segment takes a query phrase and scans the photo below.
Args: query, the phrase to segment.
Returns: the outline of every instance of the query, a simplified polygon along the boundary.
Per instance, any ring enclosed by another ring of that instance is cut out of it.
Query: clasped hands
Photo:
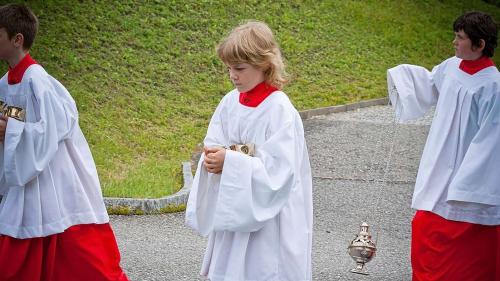
[[[226,149],[227,148],[214,146],[215,147],[206,147],[205,145],[204,149],[204,153],[205,155],[203,164],[205,168],[208,172],[216,174],[220,174],[222,171],[224,163],[226,151]]]

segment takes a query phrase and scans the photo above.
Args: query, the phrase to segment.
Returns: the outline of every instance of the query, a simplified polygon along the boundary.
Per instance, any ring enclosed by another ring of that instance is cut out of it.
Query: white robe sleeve
[[[56,91],[66,91],[66,89],[56,81],[47,77],[34,77],[30,82],[32,97],[38,107],[32,111],[37,112],[39,116],[26,117],[26,123],[9,117],[6,133],[4,148],[4,173],[6,184],[10,186],[22,187],[37,176],[49,163],[55,154],[58,148],[59,142],[66,138],[73,128],[77,121],[77,115],[76,106],[67,100],[62,99],[66,95],[61,95]]]
[[[423,116],[432,106],[436,104],[438,97],[438,92],[435,84],[434,77],[438,70],[439,66],[434,67],[432,73],[420,66],[403,64],[387,70],[387,75],[388,91],[390,100],[395,112],[397,122],[403,122],[415,119]]]
[[[479,130],[474,135],[462,162],[449,186],[447,201],[452,204],[482,204],[494,206],[500,206],[500,104],[500,93],[496,92],[486,101],[480,102],[478,108],[478,120]]]
[[[203,165],[204,159],[204,154],[202,154],[199,160],[196,172],[193,181],[192,187],[190,191],[186,208],[186,224],[201,234],[205,236],[213,231],[213,220],[218,194],[220,179],[220,175],[208,172]],[[221,119],[220,112],[224,104],[224,98],[217,107],[208,126],[207,135],[204,140],[204,146],[226,146],[226,139],[223,130],[223,124]]]
[[[287,201],[291,190],[295,185],[298,162],[298,155],[303,156],[297,151],[302,151],[304,143],[298,136],[296,124],[292,121],[284,123],[264,144],[256,147],[256,157],[251,157],[241,153],[227,150],[220,182],[218,200],[214,216],[214,231],[252,232],[259,230],[267,221],[275,217]]]
[[[207,130],[207,134],[204,140],[204,145],[208,147],[217,146],[221,146],[226,147],[230,144],[227,143],[227,136],[224,135],[223,123],[221,119],[221,111],[224,106],[225,101],[226,103],[226,98],[221,100],[221,101],[214,112],[211,119]]]

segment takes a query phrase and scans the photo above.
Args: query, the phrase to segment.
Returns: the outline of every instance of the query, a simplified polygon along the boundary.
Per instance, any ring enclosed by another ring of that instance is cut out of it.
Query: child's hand
[[[0,142],[4,142],[5,136],[5,132],[7,127],[8,117],[4,116],[0,116]]]
[[[211,173],[217,174],[221,174],[223,166],[225,157],[226,149],[223,147],[204,147],[205,158],[204,159],[204,165],[207,171]]]

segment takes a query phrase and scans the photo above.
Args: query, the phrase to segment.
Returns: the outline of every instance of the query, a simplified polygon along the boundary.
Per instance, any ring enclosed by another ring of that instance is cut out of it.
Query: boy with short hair
[[[0,79],[0,182],[0,193],[3,197],[0,206],[0,281],[65,281],[70,280],[95,281],[128,280],[119,265],[120,255],[103,201],[96,169],[89,147],[78,124],[78,112],[74,101],[66,89],[30,57],[29,50],[36,36],[39,20],[25,5],[11,4],[0,7],[0,58],[9,64],[9,72]]]
[[[388,85],[391,102],[395,108],[397,118],[402,121],[421,117],[431,106],[436,105],[435,114],[423,153],[416,181],[412,205],[417,211],[412,223],[411,257],[414,280],[443,280],[500,281],[500,75],[491,58],[497,45],[497,25],[489,15],[481,12],[468,12],[456,19],[453,25],[455,56],[446,60],[429,71],[422,67],[411,65],[401,65],[388,70]]]
[[[213,115],[204,141],[205,149],[198,166],[187,205],[186,216],[187,224],[200,233],[209,237],[200,275],[212,281],[248,281],[252,280],[265,281],[277,280],[284,281],[311,281],[312,205],[312,178],[301,118],[285,93],[279,90],[286,81],[284,66],[279,47],[270,28],[263,22],[250,21],[237,27],[222,41],[217,50],[218,56],[227,67],[230,79],[236,88],[223,97]]]

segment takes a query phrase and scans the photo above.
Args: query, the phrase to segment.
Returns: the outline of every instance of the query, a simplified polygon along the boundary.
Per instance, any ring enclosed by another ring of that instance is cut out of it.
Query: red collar
[[[254,87],[254,88],[247,92],[241,92],[239,98],[240,105],[241,104],[250,107],[256,107],[263,101],[273,92],[277,90],[278,89],[264,82],[261,82],[261,83]]]
[[[9,67],[8,76],[8,84],[12,85],[15,84],[20,83],[22,79],[24,74],[28,67],[34,64],[38,63],[30,57],[29,53],[24,56],[24,58],[13,68]]]
[[[476,60],[462,60],[459,66],[460,69],[465,72],[471,75],[472,75],[478,72],[483,69],[491,66],[495,66],[494,62],[490,58],[486,56],[482,56],[482,57]]]

